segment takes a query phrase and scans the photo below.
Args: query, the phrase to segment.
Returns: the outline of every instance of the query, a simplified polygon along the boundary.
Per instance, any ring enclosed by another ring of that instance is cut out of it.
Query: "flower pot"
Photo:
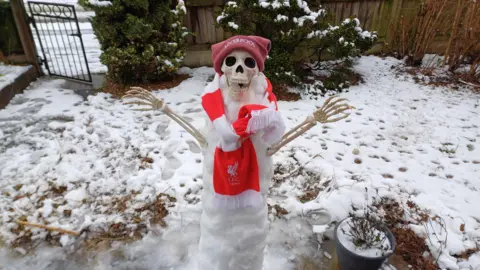
[[[396,247],[396,243],[394,235],[384,225],[382,230],[385,234],[390,244],[390,250],[387,254],[376,256],[366,256],[358,254],[353,251],[347,248],[340,240],[338,236],[339,233],[343,233],[338,229],[350,218],[345,218],[337,224],[334,230],[336,250],[338,261],[338,266],[340,270],[373,270],[380,269],[382,265],[394,252]]]

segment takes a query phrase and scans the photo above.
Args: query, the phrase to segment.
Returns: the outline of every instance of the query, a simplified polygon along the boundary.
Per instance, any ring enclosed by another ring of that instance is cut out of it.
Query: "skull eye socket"
[[[256,66],[256,62],[253,58],[249,57],[247,57],[244,62],[247,67],[250,68],[255,68]]]
[[[225,63],[226,65],[230,67],[234,65],[236,62],[236,58],[232,56],[230,56],[226,58]]]

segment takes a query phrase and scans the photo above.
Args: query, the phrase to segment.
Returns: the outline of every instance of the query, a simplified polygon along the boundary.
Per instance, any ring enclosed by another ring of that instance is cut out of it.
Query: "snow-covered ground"
[[[134,228],[139,224],[148,224],[149,213],[136,211],[162,193],[176,198],[168,209],[167,228],[149,227],[150,234],[142,240],[129,245],[124,244],[87,258],[74,247],[80,243],[71,236],[63,236],[60,241],[64,248],[37,248],[38,254],[21,257],[12,256],[5,248],[0,253],[0,261],[10,269],[172,269],[192,269],[199,237],[199,227],[202,156],[192,137],[161,113],[135,112],[107,94],[100,93],[85,100],[70,90],[62,88],[63,80],[45,81],[39,80],[22,94],[16,96],[7,108],[0,110],[0,232],[6,244],[16,238],[14,221],[22,217],[33,223],[45,224],[79,232],[82,228],[107,229],[112,223],[125,223]],[[430,222],[431,227],[411,226],[416,232],[434,239],[428,243],[444,269],[476,269],[480,267],[480,256],[478,252],[466,260],[458,260],[452,256],[480,244],[480,144],[480,96],[464,91],[417,85],[410,75],[397,75],[391,67],[402,63],[392,58],[383,59],[371,56],[361,58],[355,69],[363,75],[366,82],[341,95],[357,108],[347,120],[326,125],[318,125],[276,154],[275,159],[280,174],[285,174],[305,163],[306,174],[272,181],[270,204],[279,206],[290,212],[282,218],[272,215],[265,269],[294,269],[295,260],[302,256],[321,256],[311,224],[315,222],[309,213],[315,209],[327,210],[332,221],[339,221],[347,216],[352,204],[361,208],[365,205],[365,186],[371,195],[388,196],[404,201],[410,200],[444,219],[446,231],[442,230],[440,223]],[[155,92],[196,126],[203,125],[203,112],[200,102],[200,95],[207,80],[214,73],[212,68],[182,69],[193,76],[170,90]],[[296,102],[278,102],[289,128],[302,121],[324,101],[304,99]],[[304,204],[298,199],[312,180],[321,189],[319,197]],[[45,238],[46,230],[32,228],[33,238]],[[120,212],[118,201],[130,194]],[[447,249],[437,251],[444,241]]]
[[[6,86],[14,82],[17,77],[27,71],[32,67],[30,66],[19,66],[5,65],[4,63],[0,62],[0,91]]]

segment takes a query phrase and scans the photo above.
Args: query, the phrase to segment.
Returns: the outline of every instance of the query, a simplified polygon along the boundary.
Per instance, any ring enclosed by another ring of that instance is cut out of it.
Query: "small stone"
[[[69,209],[65,209],[64,208],[63,213],[65,217],[70,217],[72,212],[73,211]]]
[[[386,173],[387,174],[383,174],[381,175],[385,178],[392,179],[394,178],[393,175]]]
[[[359,155],[360,151],[359,149],[355,148],[354,150],[353,148],[352,154],[357,155]]]
[[[357,158],[353,161],[357,164],[361,164],[362,162],[363,161],[359,158]]]

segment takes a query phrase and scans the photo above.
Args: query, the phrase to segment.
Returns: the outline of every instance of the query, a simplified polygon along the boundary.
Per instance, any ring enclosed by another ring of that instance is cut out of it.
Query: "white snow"
[[[68,253],[69,242],[64,238],[65,249],[41,247],[35,256],[11,257],[6,249],[0,250],[0,261],[15,269],[52,269],[56,265],[62,269],[109,268],[122,263],[122,267],[140,269],[162,268],[193,269],[199,236],[200,201],[203,157],[192,136],[181,129],[177,124],[161,113],[135,112],[107,94],[99,93],[84,100],[71,90],[63,89],[63,80],[39,80],[22,94],[18,94],[5,109],[0,111],[0,233],[7,245],[18,236],[10,231],[17,226],[14,221],[23,215],[29,216],[28,222],[46,224],[75,231],[85,228],[104,228],[120,220],[133,226],[134,210],[152,201],[161,192],[176,198],[165,221],[169,226],[165,229],[150,228],[150,234],[140,241],[113,248],[126,256],[122,259],[107,250],[91,260],[73,259]],[[369,188],[370,195],[389,196],[403,201],[409,200],[445,220],[444,228],[435,220],[427,227],[411,225],[417,233],[432,238],[427,243],[439,259],[440,267],[455,269],[480,268],[480,254],[476,253],[467,260],[458,259],[453,256],[475,246],[480,240],[479,181],[480,169],[479,96],[466,91],[418,85],[409,74],[396,74],[390,66],[402,64],[399,60],[369,56],[361,58],[355,69],[364,76],[365,82],[339,95],[346,98],[357,108],[347,120],[323,125],[319,124],[275,155],[274,162],[285,169],[281,174],[288,174],[299,164],[306,164],[304,169],[316,177],[298,175],[271,184],[269,205],[278,205],[289,212],[282,219],[270,214],[271,227],[267,242],[265,269],[293,269],[295,262],[288,259],[302,255],[324,256],[310,240],[314,235],[309,214],[320,208],[329,212],[332,222],[347,217],[353,203],[358,208],[364,207],[365,187]],[[202,127],[204,114],[200,102],[200,95],[207,80],[215,72],[210,68],[187,69],[183,67],[182,72],[193,76],[175,88],[154,92],[156,96],[164,98],[175,111],[184,116],[195,126]],[[301,122],[326,99],[305,99],[295,102],[278,102],[288,128]],[[303,203],[296,197],[305,193],[304,185],[312,181],[322,189],[314,201]],[[124,211],[117,211],[115,201],[132,193]],[[52,212],[45,218],[50,209],[40,204],[42,195],[51,200]],[[45,237],[45,230],[31,229],[35,237]],[[62,195],[52,191],[54,187],[66,187]],[[70,217],[63,216],[63,209],[72,210]],[[148,214],[143,212],[142,223],[148,221]],[[152,163],[141,162],[145,157],[152,158]]]
[[[113,4],[109,1],[103,0],[88,0],[88,1],[91,5],[96,6],[105,7],[110,6]]]
[[[79,189],[72,190],[66,194],[64,198],[68,201],[77,202],[82,202],[83,200],[88,198],[88,196],[87,191],[83,188],[77,188]]]
[[[10,84],[14,82],[16,78],[28,70],[33,67],[29,65],[27,66],[19,66],[7,65],[1,62],[0,63],[0,91],[5,87]],[[0,138],[2,134],[0,131]]]
[[[238,7],[237,3],[233,1],[229,1],[225,4],[230,7],[235,7],[233,8]]]
[[[235,23],[233,22],[228,22],[228,25],[234,29],[238,29],[239,26]]]
[[[277,22],[288,21],[289,18],[287,18],[289,17],[281,14],[278,14],[274,21]]]
[[[53,208],[52,203],[53,201],[51,199],[47,199],[43,201],[44,204],[42,214],[43,217],[47,217],[53,212]]]
[[[376,243],[375,246],[370,247],[362,246],[357,246],[353,243],[353,239],[354,239],[351,235],[351,226],[348,222],[352,219],[350,218],[340,224],[337,230],[337,235],[340,242],[344,247],[358,255],[372,258],[376,257],[380,257],[385,255],[391,253],[391,244],[385,233],[374,228],[371,233],[376,236],[380,239],[380,243]]]
[[[328,229],[329,225],[328,224],[326,225],[316,225],[312,226],[312,228],[313,232],[318,234],[322,234]]]

